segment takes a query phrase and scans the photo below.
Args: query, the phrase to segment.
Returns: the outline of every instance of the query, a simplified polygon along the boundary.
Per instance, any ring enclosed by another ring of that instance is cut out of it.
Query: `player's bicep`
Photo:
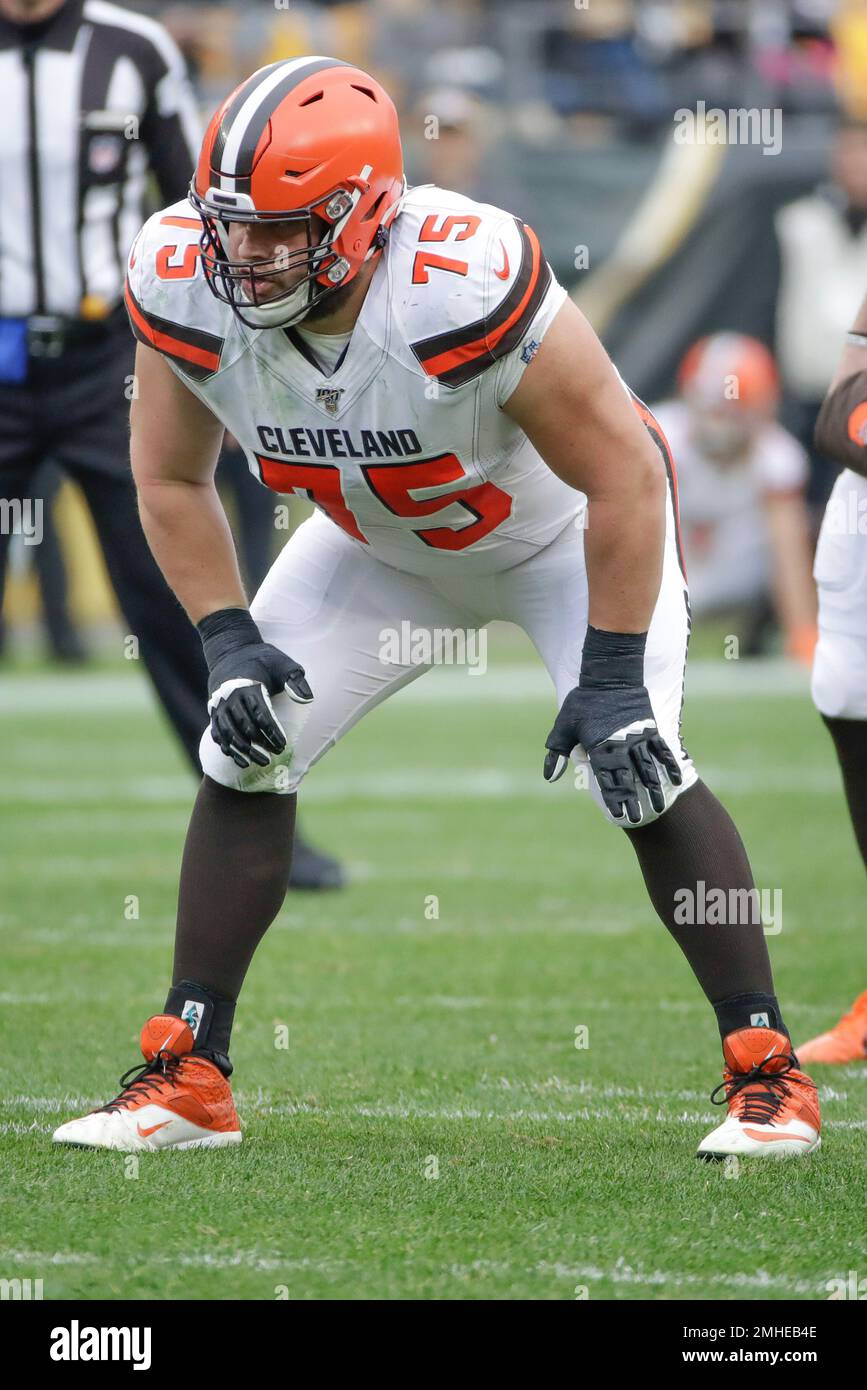
[[[663,462],[628,393],[596,334],[575,304],[567,298],[561,306],[517,387],[502,408],[523,429],[550,468],[568,483],[591,496],[600,497],[629,487],[638,472],[663,473]]]
[[[139,486],[151,482],[172,482],[201,483],[210,481],[214,474],[223,438],[223,426],[197,397],[184,385],[161,354],[139,342],[137,346],[135,366],[135,389],[130,412],[132,469]]]

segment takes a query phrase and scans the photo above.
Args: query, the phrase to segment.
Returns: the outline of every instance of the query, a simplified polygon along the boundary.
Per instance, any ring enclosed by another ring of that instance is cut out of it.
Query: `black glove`
[[[656,764],[662,765],[674,785],[682,783],[681,769],[668,746],[659,733],[646,687],[643,683],[643,663],[646,634],[607,633],[588,626],[578,686],[568,693],[546,742],[547,754],[543,769],[546,780],[555,781],[564,773],[575,745],[583,745],[607,809],[613,818],[636,825],[644,819],[638,785],[646,787],[653,810],[662,814],[666,803]]]
[[[305,677],[304,669],[279,649],[263,641],[257,625],[246,609],[227,608],[206,616],[197,625],[209,671],[208,687],[212,737],[225,755],[231,756],[239,767],[246,768],[252,762],[267,767],[272,753],[281,754],[286,746],[286,736],[269,697],[284,690],[296,703],[307,704],[314,698]]]

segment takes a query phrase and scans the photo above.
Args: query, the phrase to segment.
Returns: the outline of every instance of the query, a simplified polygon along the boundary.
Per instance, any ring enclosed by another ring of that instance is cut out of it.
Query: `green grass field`
[[[312,772],[298,799],[308,836],[345,857],[353,885],[340,895],[291,895],[255,960],[238,1011],[233,1050],[236,1096],[246,1133],[238,1150],[129,1156],[51,1147],[53,1125],[114,1095],[119,1074],[136,1063],[139,1025],[162,1007],[170,965],[177,869],[193,786],[138,676],[129,670],[57,677],[26,669],[5,673],[0,693],[2,894],[0,1278],[43,1278],[45,1298],[572,1299],[585,1287],[591,1299],[826,1299],[825,1281],[863,1268],[867,1068],[824,1069],[819,1079],[826,1127],[822,1152],[798,1163],[741,1165],[738,1175],[695,1161],[695,1144],[721,1114],[706,1101],[721,1072],[716,1022],[671,940],[652,914],[630,849],[565,778],[553,788],[542,782],[543,743],[554,711],[542,677],[513,645],[483,678],[436,670],[369,718]],[[796,1040],[828,1026],[864,985],[864,876],[851,837],[829,744],[801,681],[783,670],[696,665],[684,736],[705,777],[734,813],[752,855],[758,886],[783,889],[783,929],[771,942],[779,994]],[[589,1047],[575,1049],[578,1026],[589,1029]]]

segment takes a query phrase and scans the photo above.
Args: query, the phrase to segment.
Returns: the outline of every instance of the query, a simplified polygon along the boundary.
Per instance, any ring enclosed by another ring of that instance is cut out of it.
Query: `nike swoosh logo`
[[[500,243],[503,250],[504,262],[502,269],[499,270],[495,269],[494,274],[502,280],[508,279],[510,271],[510,266],[508,252],[502,239]]]
[[[168,1120],[143,1129],[139,1123],[137,1126],[137,1131],[140,1137],[144,1138],[148,1137],[171,1122]]]
[[[750,1137],[758,1141],[768,1143],[787,1141],[794,1140],[798,1142],[810,1143],[811,1140],[803,1136],[784,1132],[780,1132],[773,1134],[767,1134],[744,1126],[744,1133]]]

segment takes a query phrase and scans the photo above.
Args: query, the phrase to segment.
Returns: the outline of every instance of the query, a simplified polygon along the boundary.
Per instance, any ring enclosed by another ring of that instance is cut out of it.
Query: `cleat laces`
[[[734,1108],[738,1119],[745,1122],[768,1124],[773,1122],[786,1100],[792,1096],[791,1084],[801,1084],[802,1078],[796,1070],[796,1058],[790,1054],[784,1059],[786,1066],[771,1073],[765,1070],[766,1063],[778,1064],[781,1057],[777,1054],[760,1062],[749,1071],[741,1074],[729,1073],[711,1094],[710,1099],[713,1104],[719,1105],[735,1103]],[[721,1098],[717,1098],[720,1091],[725,1092]]]
[[[176,1072],[182,1058],[168,1049],[162,1049],[153,1060],[131,1068],[119,1080],[120,1092],[111,1102],[91,1113],[111,1113],[124,1108],[130,1101],[146,1099],[154,1092],[161,1091],[167,1083],[173,1087],[176,1083]]]

